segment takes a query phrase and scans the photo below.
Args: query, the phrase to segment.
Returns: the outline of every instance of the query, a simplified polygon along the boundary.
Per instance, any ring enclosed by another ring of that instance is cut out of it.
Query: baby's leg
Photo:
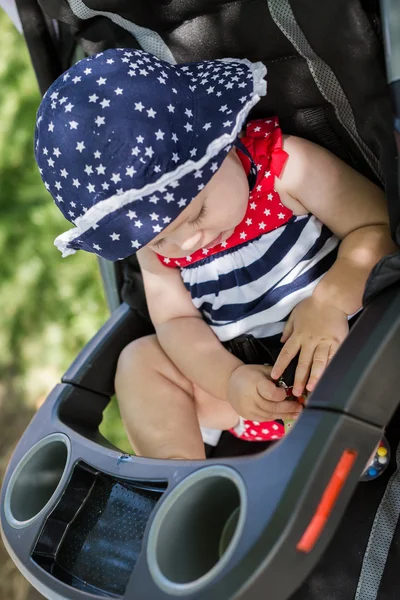
[[[191,460],[205,458],[204,446],[199,427],[199,417],[205,427],[226,429],[234,425],[237,416],[230,405],[213,398],[204,394],[187,379],[182,374],[162,350],[155,335],[133,341],[122,352],[119,358],[116,375],[115,385],[122,418],[130,441],[135,452],[141,456],[163,459],[178,458]]]
[[[204,447],[201,436],[193,398],[193,386],[180,372],[163,351],[158,342],[156,336],[150,336],[133,341],[122,351],[118,362],[115,383],[121,414],[130,441],[135,452],[141,456],[164,459],[176,458],[197,459],[205,458]]]

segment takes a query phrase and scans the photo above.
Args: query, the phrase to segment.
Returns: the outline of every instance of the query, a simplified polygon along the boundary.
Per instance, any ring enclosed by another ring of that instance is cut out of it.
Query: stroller
[[[17,567],[44,596],[52,599],[115,598],[153,600],[176,597],[213,600],[270,598],[274,600],[394,600],[398,598],[400,487],[400,413],[398,409],[397,365],[400,348],[400,255],[395,253],[377,264],[365,289],[364,310],[322,378],[294,429],[279,444],[246,443],[225,432],[216,448],[207,448],[207,461],[186,462],[150,460],[123,454],[98,432],[103,412],[114,392],[113,383],[118,354],[130,340],[152,333],[138,263],[134,257],[115,264],[99,261],[112,316],[79,355],[33,419],[14,452],[3,483],[1,499],[1,529],[4,542]],[[160,0],[135,1],[19,0],[17,5],[27,43],[42,94],[76,59],[113,47],[142,48],[163,59],[176,62],[235,56],[264,61],[268,68],[268,95],[253,109],[252,118],[278,114],[283,130],[323,145],[386,190],[393,238],[400,244],[400,207],[395,142],[400,143],[400,5],[393,0],[336,0],[240,0],[236,2]],[[374,482],[358,484],[359,475],[385,429],[393,456],[387,471]],[[397,117],[393,134],[393,111]],[[386,76],[383,47],[387,57]]]

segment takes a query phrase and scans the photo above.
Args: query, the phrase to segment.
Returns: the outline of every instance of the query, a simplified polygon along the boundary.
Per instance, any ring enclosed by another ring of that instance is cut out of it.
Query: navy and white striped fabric
[[[311,294],[319,281],[336,260],[339,241],[314,215],[293,216],[288,223],[249,242],[210,256],[192,265],[181,269],[182,279],[192,298],[194,304],[200,311],[220,341],[227,341],[244,334],[250,334],[257,338],[269,337],[281,333],[287,318],[296,305]]]

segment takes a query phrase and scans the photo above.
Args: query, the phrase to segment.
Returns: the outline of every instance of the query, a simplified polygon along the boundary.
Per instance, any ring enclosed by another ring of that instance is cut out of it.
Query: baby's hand
[[[271,375],[273,379],[278,379],[295,356],[300,352],[293,388],[293,395],[299,396],[304,392],[304,387],[311,392],[335,353],[346,336],[349,330],[347,315],[335,306],[320,302],[313,297],[309,297],[296,306],[288,319],[280,341],[285,343],[272,370]]]
[[[228,400],[237,413],[245,419],[262,422],[278,419],[295,419],[301,411],[302,408],[298,401],[286,400],[286,393],[283,388],[277,387],[270,377],[271,367],[259,365],[241,365],[233,371],[230,377],[228,385]]]

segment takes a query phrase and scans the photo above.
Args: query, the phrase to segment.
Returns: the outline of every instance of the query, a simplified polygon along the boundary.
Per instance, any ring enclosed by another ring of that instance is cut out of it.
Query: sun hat
[[[177,217],[208,182],[220,166],[233,145],[244,148],[238,137],[249,111],[266,92],[266,68],[262,63],[230,58],[176,65],[169,64],[144,51],[118,48],[106,51],[78,62],[55,81],[45,94],[38,110],[35,131],[35,156],[44,184],[62,213],[75,226],[56,238],[55,244],[64,257],[82,249],[113,261],[127,257],[149,242]],[[253,162],[249,173],[255,178],[256,168]]]

